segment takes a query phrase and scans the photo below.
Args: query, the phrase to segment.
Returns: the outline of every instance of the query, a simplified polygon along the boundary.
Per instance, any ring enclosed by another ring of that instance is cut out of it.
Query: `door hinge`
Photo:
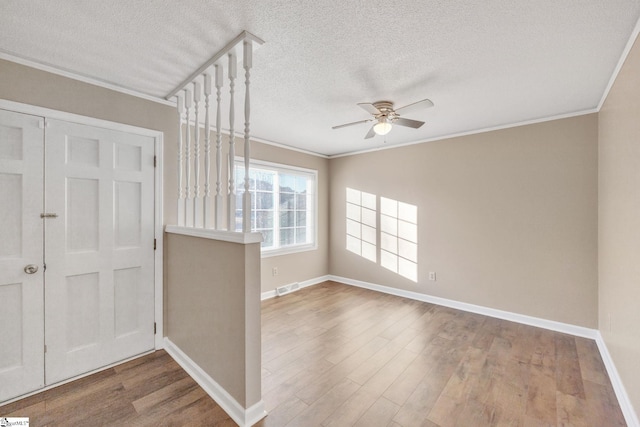
[[[154,238],[154,240],[153,249],[156,250],[157,248],[157,239]]]
[[[153,164],[155,169],[156,166],[157,168],[157,156],[154,155]]]
[[[154,336],[157,332],[157,325],[155,321],[154,324]]]
[[[47,267],[46,263],[43,263],[43,272],[46,272]]]
[[[47,346],[45,343],[44,348],[44,353],[47,353]]]

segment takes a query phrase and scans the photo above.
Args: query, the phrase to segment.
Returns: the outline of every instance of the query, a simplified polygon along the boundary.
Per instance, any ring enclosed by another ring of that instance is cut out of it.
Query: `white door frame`
[[[162,349],[164,344],[163,321],[163,136],[163,132],[109,121],[41,107],[0,99],[0,109],[81,124],[152,137],[155,142],[155,155],[157,160],[155,171],[155,200],[154,237],[156,241],[156,249],[154,255],[154,279],[155,283],[154,298],[156,330],[155,341],[155,350]]]

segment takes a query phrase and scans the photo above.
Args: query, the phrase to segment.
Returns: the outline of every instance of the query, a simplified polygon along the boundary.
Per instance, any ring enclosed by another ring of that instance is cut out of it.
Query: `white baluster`
[[[244,113],[245,117],[244,140],[244,158],[245,172],[244,183],[243,206],[243,232],[247,233],[251,231],[251,219],[252,209],[250,189],[250,178],[249,174],[250,168],[250,70],[252,66],[252,42],[244,40],[244,51],[243,63],[245,74],[245,94]]]
[[[180,227],[185,225],[185,195],[183,185],[183,131],[184,99],[182,94],[176,95],[178,118],[178,144],[177,150],[178,155],[177,164],[177,223]]]
[[[223,83],[223,76],[224,74],[222,65],[215,64],[215,80],[217,104],[216,121],[216,184],[215,207],[215,228],[219,230],[223,228],[223,198],[221,190],[222,170],[221,162],[222,154],[221,112],[221,90]]]
[[[185,166],[186,183],[185,186],[185,226],[189,227],[193,227],[193,201],[191,189],[191,135],[190,112],[193,101],[191,90],[185,88],[185,99],[186,121],[186,139],[185,160],[184,158]]]
[[[210,129],[210,106],[211,84],[211,76],[205,73],[204,78],[205,112],[205,157],[204,162],[205,166],[204,187],[204,205],[202,214],[204,219],[204,228],[211,228],[210,207]]]
[[[234,101],[234,94],[235,80],[237,73],[237,62],[235,54],[229,52],[229,65],[228,74],[230,85],[230,99],[229,122],[229,155],[228,160],[229,164],[228,169],[229,176],[228,209],[227,215],[228,223],[228,231],[235,231],[235,212],[236,208],[235,191],[235,152],[234,129],[235,108]]]
[[[195,121],[194,130],[194,204],[193,221],[194,227],[203,228],[202,212],[203,210],[202,201],[202,196],[200,190],[200,139],[199,116],[199,108],[202,94],[202,90],[200,82],[193,82],[194,88]]]

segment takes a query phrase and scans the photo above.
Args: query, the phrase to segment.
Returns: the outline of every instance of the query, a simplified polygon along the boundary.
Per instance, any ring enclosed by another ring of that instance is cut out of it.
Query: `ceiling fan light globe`
[[[392,124],[386,121],[383,121],[376,123],[373,128],[375,133],[379,135],[385,135],[389,133],[392,128]]]

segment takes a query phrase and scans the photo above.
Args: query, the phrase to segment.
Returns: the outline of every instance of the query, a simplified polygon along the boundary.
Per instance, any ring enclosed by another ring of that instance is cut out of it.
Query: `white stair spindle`
[[[243,232],[247,233],[251,231],[251,227],[252,207],[250,189],[250,70],[252,66],[252,42],[245,39],[243,49],[244,54],[243,61],[243,65],[245,72],[245,94],[244,113],[245,117],[244,138],[244,158],[245,172],[244,183],[243,206]]]
[[[182,94],[176,95],[178,118],[178,144],[177,150],[178,155],[177,164],[177,223],[180,227],[185,225],[185,197],[183,185],[183,131],[184,99]]]
[[[191,135],[190,112],[193,102],[192,93],[190,89],[185,89],[185,99],[186,121],[186,138],[185,145],[186,143],[185,154],[185,173],[186,177],[185,190],[185,227],[193,227],[193,199],[191,189]]]
[[[203,224],[204,228],[211,228],[210,207],[210,153],[211,149],[210,132],[210,106],[211,84],[211,76],[205,73],[204,78],[205,115],[205,154],[204,163],[205,167],[204,184],[204,199],[203,204],[204,204],[202,213],[204,221]]]
[[[236,208],[235,175],[235,152],[234,129],[235,107],[234,101],[235,79],[237,75],[237,60],[234,53],[229,53],[229,66],[228,73],[230,88],[229,132],[229,141],[228,174],[229,178],[228,207],[227,218],[229,231],[235,231],[235,212]]]
[[[223,83],[224,71],[221,65],[215,64],[215,76],[216,98],[217,105],[216,116],[216,184],[215,207],[215,228],[220,231],[223,227],[223,196],[221,191],[222,169],[221,159],[222,157],[222,144],[221,121],[221,90]]]
[[[202,201],[202,196],[200,190],[200,138],[199,115],[199,109],[202,93],[202,88],[200,82],[193,82],[194,90],[194,106],[195,114],[194,137],[194,204],[193,221],[194,227],[201,228],[203,227],[202,213],[203,209]]]

